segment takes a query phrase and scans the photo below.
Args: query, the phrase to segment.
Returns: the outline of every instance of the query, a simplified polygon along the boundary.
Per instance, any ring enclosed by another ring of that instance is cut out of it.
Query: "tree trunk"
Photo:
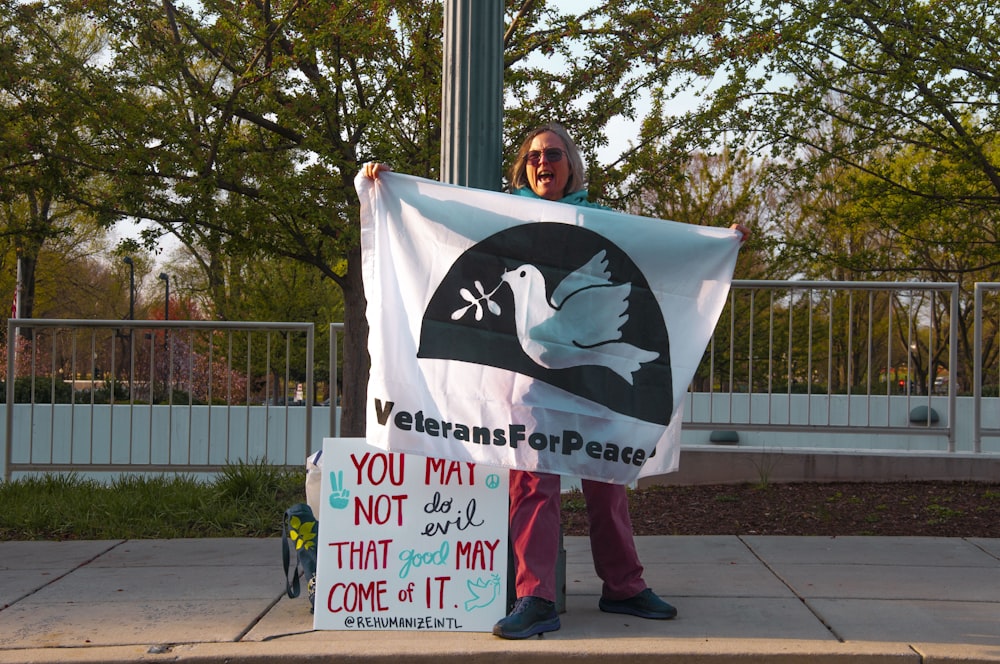
[[[343,290],[345,305],[345,324],[343,362],[343,381],[340,424],[341,436],[348,437],[361,437],[365,436],[367,387],[370,365],[367,344],[369,327],[366,316],[366,299],[362,281],[361,254],[360,245],[351,250],[348,261],[348,268],[343,283]],[[331,380],[335,380],[336,367],[332,367]]]
[[[37,264],[37,253],[30,253],[24,250],[19,257],[21,284],[21,290],[17,305],[17,318],[32,318],[34,314],[35,286],[35,276]],[[25,339],[30,341],[33,337],[33,329],[28,327],[19,327],[18,334]]]

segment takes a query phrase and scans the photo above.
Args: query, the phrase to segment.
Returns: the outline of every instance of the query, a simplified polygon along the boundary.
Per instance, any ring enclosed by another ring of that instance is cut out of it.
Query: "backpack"
[[[299,575],[305,578],[311,614],[314,610],[317,561],[318,523],[310,506],[304,503],[298,503],[287,509],[283,518],[282,557],[286,581],[286,592],[289,598],[298,597],[301,591]],[[296,551],[296,564],[291,567],[291,550]],[[292,571],[289,575],[290,566]]]

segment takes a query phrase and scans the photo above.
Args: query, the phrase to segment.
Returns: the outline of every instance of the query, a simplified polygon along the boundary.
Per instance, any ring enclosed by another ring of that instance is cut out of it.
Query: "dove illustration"
[[[480,578],[475,581],[471,579],[467,580],[467,587],[473,597],[465,601],[465,610],[469,611],[473,609],[486,607],[493,603],[499,594],[500,584],[500,580],[499,575],[495,574],[490,578],[486,579]]]
[[[621,328],[628,319],[628,299],[631,292],[631,283],[611,284],[605,251],[601,250],[584,265],[564,278],[554,291],[550,300],[546,298],[544,277],[535,265],[526,264],[502,274],[501,281],[508,284],[514,296],[514,315],[518,339],[523,350],[537,364],[552,370],[587,365],[605,366],[633,385],[633,375],[642,365],[658,358],[659,354],[618,340],[622,337]]]

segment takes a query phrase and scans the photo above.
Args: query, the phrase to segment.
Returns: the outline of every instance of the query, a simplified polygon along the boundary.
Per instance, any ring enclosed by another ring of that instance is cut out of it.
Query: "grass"
[[[963,515],[963,511],[954,509],[948,506],[933,503],[927,506],[926,511],[931,515],[928,520],[928,524],[945,523],[952,519]]]
[[[229,465],[213,482],[204,482],[185,475],[123,475],[108,484],[86,479],[74,474],[27,477],[0,485],[0,540],[132,539],[198,537],[258,537],[281,536],[283,512],[294,503],[304,502],[305,469],[291,470],[259,462]]]
[[[585,498],[581,490],[575,488],[562,495],[561,509],[570,512],[586,513],[586,503]]]
[[[738,496],[729,494],[722,493],[713,497],[713,500],[717,502],[738,502],[742,499]]]

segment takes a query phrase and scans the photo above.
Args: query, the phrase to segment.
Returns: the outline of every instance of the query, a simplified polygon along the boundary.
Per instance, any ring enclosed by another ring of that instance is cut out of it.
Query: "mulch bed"
[[[630,509],[635,535],[661,535],[916,536],[1000,538],[1000,483],[948,482],[843,483],[787,483],[726,485],[670,486],[661,485],[630,491]],[[582,493],[575,491],[564,495],[562,514],[564,535],[586,535],[588,526]]]

